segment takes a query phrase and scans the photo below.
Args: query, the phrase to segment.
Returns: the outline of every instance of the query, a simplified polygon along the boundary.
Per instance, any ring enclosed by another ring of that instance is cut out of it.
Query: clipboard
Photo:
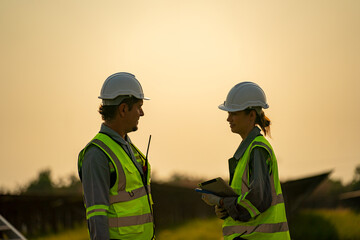
[[[208,193],[216,195],[222,197],[236,197],[239,195],[220,177],[218,177],[205,182],[203,182],[197,185],[201,188],[199,188],[195,189],[195,191],[204,193]]]

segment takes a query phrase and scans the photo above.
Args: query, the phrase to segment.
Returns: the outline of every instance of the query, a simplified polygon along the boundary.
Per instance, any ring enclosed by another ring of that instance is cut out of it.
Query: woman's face
[[[256,115],[254,110],[249,113],[247,115],[245,111],[238,111],[236,112],[228,112],[228,116],[227,121],[229,122],[231,130],[234,133],[240,134],[243,139],[244,139],[253,128],[255,125],[255,121]]]

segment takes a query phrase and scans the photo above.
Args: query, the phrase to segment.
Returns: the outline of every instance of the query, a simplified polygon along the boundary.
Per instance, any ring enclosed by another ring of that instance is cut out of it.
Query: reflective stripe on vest
[[[105,215],[106,217],[107,213],[107,212],[109,208],[107,205],[94,205],[88,208],[86,208],[86,219],[88,219],[92,217],[92,216],[101,215]]]
[[[243,175],[242,182],[242,188],[240,188],[244,191],[242,192],[248,192],[249,191],[249,187],[247,183],[247,178],[245,175],[246,179],[245,180]],[[249,167],[246,167],[245,172],[246,173],[248,168]]]
[[[118,158],[117,157],[109,147],[100,140],[96,139],[95,138],[92,142],[98,145],[107,151],[107,152],[115,162],[116,166],[116,167],[119,171],[118,178],[119,176],[119,183],[123,183],[122,184],[118,184],[118,194],[116,195],[111,195],[109,200],[110,204],[119,202],[123,202],[133,200],[141,197],[147,195],[147,191],[146,191],[145,187],[142,187],[134,190],[130,192],[126,192],[125,189],[126,183],[126,179],[123,168],[122,167]],[[138,162],[142,160],[139,153],[137,151],[139,150],[135,149],[137,150],[135,154],[134,154]],[[150,187],[151,186],[147,185],[147,189],[150,195]]]
[[[153,222],[153,217],[151,213],[147,214],[136,216],[121,217],[113,218],[109,218],[109,227],[124,227],[128,226],[144,224],[146,223]]]
[[[274,178],[273,174],[271,168],[270,171],[271,171],[270,178],[270,185],[272,197],[271,207],[279,203],[283,203],[284,201],[282,193],[281,193],[278,195],[277,195],[275,187]],[[268,153],[269,153],[271,158],[273,157],[273,152],[271,148],[266,144],[262,142],[258,141],[254,141],[251,145],[250,149],[250,153],[254,147],[257,146],[261,146],[267,149]],[[243,182],[246,175],[245,174],[245,172],[243,176]]]
[[[229,217],[224,221],[223,228],[223,235],[225,240],[232,239],[237,236],[241,236],[247,239],[258,239],[259,235],[257,234],[268,234],[265,239],[284,239],[288,240],[290,239],[284,204],[283,196],[278,178],[277,164],[275,156],[272,149],[266,139],[262,136],[257,136],[249,146],[242,157],[239,160],[234,172],[234,176],[231,185],[239,195],[237,203],[247,209],[252,218],[247,222],[236,221]],[[269,163],[270,184],[272,199],[270,207],[261,214],[256,208],[246,197],[249,192],[249,158],[254,147],[262,147],[266,149],[271,160]],[[272,218],[268,216],[272,214]]]
[[[99,133],[84,149],[79,156],[79,165],[81,168],[84,155],[87,148],[91,144],[95,145],[103,151],[108,156],[114,167],[117,174],[117,178],[113,187],[111,186],[109,198],[110,206],[100,205],[95,205],[87,208],[87,219],[97,215],[104,215],[108,217],[110,238],[119,239],[127,239],[131,236],[141,239],[151,239],[154,233],[153,228],[153,221],[152,204],[149,178],[146,178],[146,185],[144,186],[141,175],[129,156],[118,144],[107,135]],[[143,155],[138,150],[136,158],[140,160]],[[148,163],[148,168],[151,168]]]
[[[283,195],[282,193],[278,194],[276,194],[276,190],[274,184],[274,177],[272,173],[270,176],[270,183],[272,198],[271,206],[275,205],[278,203],[282,203],[284,202]],[[245,198],[248,193],[249,190],[247,190],[248,189],[246,184],[244,184],[245,179],[247,179],[247,177],[246,170],[243,175],[243,177],[242,182],[243,180],[242,186],[245,186],[244,192],[242,189],[242,197],[238,199],[238,203],[240,203],[240,201],[246,200]],[[246,191],[245,190],[246,188]]]
[[[242,196],[244,197],[238,198],[238,204],[242,206],[246,209],[247,209],[250,214],[252,218],[260,214],[260,213],[256,207],[252,205],[253,204],[246,199],[244,198],[247,196]],[[282,193],[278,195],[276,193],[273,174],[271,172],[270,179],[270,184],[272,197],[272,201],[270,206],[273,206],[279,203],[283,203],[284,201]],[[242,176],[242,187],[241,189],[242,195],[247,195],[247,194],[249,190],[248,184],[247,184],[249,180],[248,177],[248,163],[245,168],[245,170]],[[266,148],[272,158],[273,151],[269,146],[262,142],[257,141],[253,141],[250,147],[250,153],[254,147],[257,146],[261,146],[265,148]]]
[[[259,210],[254,206],[253,205],[251,202],[246,199],[244,199],[237,203],[242,206],[246,209],[247,209],[251,216],[252,217],[254,217],[260,214]]]
[[[266,224],[262,224],[255,226],[236,225],[234,226],[227,226],[223,228],[223,234],[225,235],[229,235],[237,233],[250,234],[256,231],[256,232],[267,233],[281,232],[288,231],[288,226],[287,222],[280,222],[282,223]]]
[[[273,157],[272,154],[273,156],[273,152],[272,150],[269,146],[262,142],[256,141],[252,142],[250,149],[251,149],[251,150],[257,145],[261,146],[267,149],[268,153],[269,153],[271,158]]]
[[[130,192],[125,191],[125,190],[120,192],[119,191],[117,195],[111,195],[109,200],[110,202],[110,204],[120,202],[124,202],[133,200],[147,195],[147,192],[145,187],[140,187],[140,188],[133,190]],[[150,195],[150,187],[148,184],[147,187],[149,193]]]
[[[120,161],[118,158],[110,148],[104,143],[101,140],[97,139],[93,139],[92,142],[93,143],[96,145],[97,145],[106,151],[114,161],[118,172],[117,177],[119,178],[118,183],[119,181],[118,188],[118,192],[124,191],[125,189],[126,183],[126,179],[124,171],[120,163]]]

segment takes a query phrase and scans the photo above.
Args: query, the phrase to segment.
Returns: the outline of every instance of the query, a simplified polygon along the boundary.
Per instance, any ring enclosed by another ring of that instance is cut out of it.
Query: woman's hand
[[[226,210],[226,209],[223,208],[218,206],[219,205],[215,205],[215,212],[217,217],[221,219],[224,219],[228,217],[229,215]]]
[[[211,206],[217,205],[220,206],[220,203],[221,197],[211,194],[203,193],[202,196],[202,200],[206,203]]]

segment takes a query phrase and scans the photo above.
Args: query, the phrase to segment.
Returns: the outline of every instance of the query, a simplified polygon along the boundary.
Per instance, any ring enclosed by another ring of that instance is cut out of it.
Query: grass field
[[[84,226],[80,226],[74,229],[70,230],[63,231],[57,234],[54,234],[45,236],[38,238],[27,238],[30,240],[74,240],[89,240],[89,236],[87,231],[87,227],[85,224]]]
[[[222,221],[218,219],[205,219],[201,220],[192,220],[192,221],[179,226],[161,230],[157,231],[156,238],[157,236],[157,240],[209,240],[218,240],[222,239],[222,232],[221,227]],[[67,230],[55,235],[56,234],[33,239],[34,240],[89,240],[87,229],[85,225],[72,230]]]
[[[320,210],[319,209],[318,214],[322,215],[324,218],[329,220],[335,227],[341,239],[360,239],[360,213],[351,212],[351,211],[343,209],[340,209],[335,211]]]
[[[347,209],[338,209],[332,210],[324,209],[322,210],[305,210],[300,213],[293,221],[291,225],[291,237],[296,240],[298,239],[317,240],[360,240],[360,213],[353,212]]]
[[[222,220],[218,219],[207,219],[205,220],[194,220],[182,225],[175,228],[167,229],[160,231],[157,235],[157,240],[214,240],[218,240],[222,239]]]
[[[338,209],[334,210],[306,210],[301,212],[294,220],[291,234],[292,240],[305,239],[310,240],[314,239],[319,240],[323,239],[326,240],[360,240],[360,213],[356,213],[347,209]],[[218,219],[204,219],[200,220],[194,220],[175,227],[157,230],[157,240],[218,240],[222,239],[222,232],[221,227],[222,221]],[[82,226],[72,230],[65,231],[55,235],[49,235],[44,237],[33,239],[34,240],[70,240],[74,239],[79,240],[89,240],[86,226]]]

